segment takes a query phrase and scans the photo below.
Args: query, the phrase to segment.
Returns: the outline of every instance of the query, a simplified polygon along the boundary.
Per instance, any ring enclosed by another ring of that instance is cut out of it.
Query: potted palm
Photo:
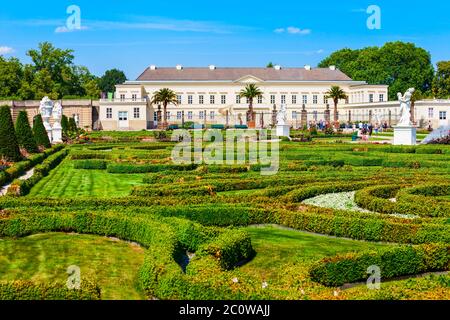
[[[261,90],[254,84],[248,84],[245,88],[240,91],[240,97],[246,97],[249,104],[249,109],[247,113],[247,124],[249,128],[255,128],[255,114],[253,111],[253,103],[254,99],[263,94]]]
[[[150,103],[153,105],[156,104],[162,104],[163,106],[163,121],[162,125],[158,124],[159,127],[163,129],[167,129],[168,128],[167,117],[167,106],[170,104],[178,105],[178,101],[177,96],[175,92],[168,88],[162,88],[154,93]]]
[[[338,104],[340,99],[347,99],[348,97],[344,91],[338,86],[332,86],[329,91],[326,92],[326,98],[330,98],[333,100],[334,104],[334,120],[335,128],[339,129],[338,110]]]

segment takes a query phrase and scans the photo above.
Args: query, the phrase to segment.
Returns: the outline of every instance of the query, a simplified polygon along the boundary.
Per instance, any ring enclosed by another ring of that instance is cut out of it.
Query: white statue
[[[53,141],[51,142],[57,143],[61,143],[62,141],[62,128],[61,124],[62,112],[62,106],[60,102],[56,102],[53,108],[52,115],[54,122],[52,129]]]
[[[41,100],[39,108],[39,113],[41,114],[43,121],[43,123],[49,137],[49,140],[52,141],[52,129],[50,123],[50,119],[52,115],[53,106],[53,102],[46,96]]]
[[[277,114],[277,125],[286,125],[287,119],[287,109],[285,104],[282,104],[280,109]]]
[[[52,113],[52,117],[53,117],[55,123],[60,123],[60,122],[62,115],[62,106],[60,102],[56,102],[54,105]]]
[[[412,126],[411,119],[411,100],[412,96],[415,91],[415,88],[411,88],[406,91],[406,92],[404,96],[399,92],[398,94],[398,98],[400,103],[400,111],[401,117],[399,121],[398,126]]]

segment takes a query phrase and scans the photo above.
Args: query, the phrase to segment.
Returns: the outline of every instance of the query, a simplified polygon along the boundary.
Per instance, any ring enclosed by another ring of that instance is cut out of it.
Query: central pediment
[[[257,77],[250,75],[246,75],[234,81],[236,82],[249,84],[250,83],[258,83],[263,82],[265,81]]]

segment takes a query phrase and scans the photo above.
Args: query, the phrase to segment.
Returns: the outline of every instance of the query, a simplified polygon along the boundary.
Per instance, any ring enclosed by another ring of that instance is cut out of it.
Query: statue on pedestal
[[[410,87],[407,91],[403,96],[399,91],[398,95],[398,99],[400,103],[400,111],[401,117],[399,121],[398,126],[412,126],[411,117],[411,100],[412,96],[415,91],[415,89]]]
[[[41,114],[43,121],[44,126],[48,134],[50,142],[51,140],[52,142],[52,129],[50,123],[50,119],[52,115],[53,106],[53,102],[46,96],[41,100],[39,108],[39,113]]]
[[[56,102],[53,108],[52,115],[54,122],[52,129],[53,141],[51,142],[57,143],[61,143],[62,141],[62,128],[61,124],[62,112],[62,106],[60,102]]]
[[[287,109],[285,104],[282,104],[279,111],[278,110],[277,117],[277,125],[286,125],[287,119]]]

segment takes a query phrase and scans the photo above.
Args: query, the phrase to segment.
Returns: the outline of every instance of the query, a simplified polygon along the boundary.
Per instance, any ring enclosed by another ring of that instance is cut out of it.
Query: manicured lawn
[[[137,282],[137,275],[144,258],[144,249],[134,244],[108,238],[88,235],[51,233],[47,234],[41,234],[15,240],[0,240],[0,280],[31,280],[39,282],[53,282],[66,283],[68,275],[66,271],[69,266],[74,265],[79,266],[81,270],[81,281],[85,278],[92,279],[98,283],[102,289],[102,299],[143,299],[144,297]]]
[[[388,245],[385,244],[372,243],[317,235],[283,228],[276,226],[250,226],[245,229],[251,234],[252,244],[257,253],[256,257],[253,260],[241,267],[242,271],[255,275],[259,275],[263,280],[275,280],[282,275],[283,266],[293,263],[304,263],[305,267],[309,265],[313,262],[327,256],[333,256],[340,253],[373,249]]]
[[[29,196],[39,196],[60,198],[63,197],[78,197],[82,196],[97,197],[119,197],[129,195],[133,186],[142,184],[143,174],[111,174],[104,170],[95,170],[73,169],[73,161],[66,159],[60,166],[50,172],[48,176],[43,179],[35,186],[32,189]]]

